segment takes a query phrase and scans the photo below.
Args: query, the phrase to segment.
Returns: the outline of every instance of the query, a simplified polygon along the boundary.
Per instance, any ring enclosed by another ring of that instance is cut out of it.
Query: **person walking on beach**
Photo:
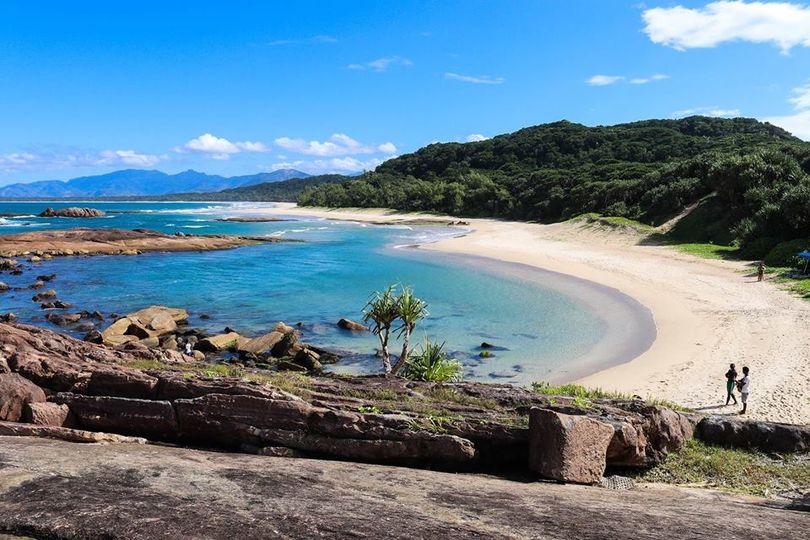
[[[742,409],[739,414],[746,414],[747,408],[747,403],[749,395],[750,385],[749,369],[747,366],[742,368],[743,376],[737,383],[741,395]]]
[[[725,404],[727,407],[732,399],[735,405],[738,403],[734,394],[734,388],[735,390],[737,376],[738,374],[735,368],[735,364],[730,364],[730,369],[726,372],[725,376],[727,380],[726,386],[727,390],[727,399]]]
[[[765,269],[766,269],[764,262],[765,261],[760,261],[757,268],[757,272],[758,282],[762,282],[764,278]]]

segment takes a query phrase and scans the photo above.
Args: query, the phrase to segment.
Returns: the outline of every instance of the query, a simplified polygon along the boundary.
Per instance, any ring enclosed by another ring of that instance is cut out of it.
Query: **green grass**
[[[804,279],[790,280],[794,282],[790,286],[790,291],[794,293],[803,298],[810,300],[810,279],[806,278]]]
[[[730,259],[737,258],[739,251],[739,247],[721,245],[709,243],[671,243],[671,247],[678,251],[702,258],[713,259]]]
[[[582,222],[590,224],[602,225],[618,229],[630,229],[640,233],[649,234],[655,233],[657,229],[650,225],[638,221],[623,217],[610,216],[606,216],[596,213],[587,213],[573,217],[568,221],[573,223]]]
[[[669,455],[663,463],[641,474],[638,479],[644,481],[677,484],[696,484],[732,492],[764,496],[810,486],[810,459],[805,455],[787,455],[780,459],[755,452],[739,449],[732,449],[710,446],[695,440],[690,440],[681,452]]]
[[[590,388],[575,384],[552,385],[543,381],[532,383],[532,389],[539,394],[551,396],[562,396],[574,398],[573,405],[588,408],[593,406],[593,401],[601,399],[631,401],[635,398],[632,394],[613,391],[607,391],[600,388]],[[644,400],[647,404],[660,406],[683,412],[690,412],[690,410],[671,401],[650,397]]]
[[[445,386],[435,386],[426,393],[426,397],[435,402],[448,403],[455,403],[461,405],[481,408],[491,410],[500,410],[501,408],[495,400],[479,398],[462,393],[451,387]]]

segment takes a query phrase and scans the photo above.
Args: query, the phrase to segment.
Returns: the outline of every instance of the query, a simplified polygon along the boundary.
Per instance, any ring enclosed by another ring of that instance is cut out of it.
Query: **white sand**
[[[751,268],[740,262],[701,259],[665,247],[637,245],[638,236],[571,223],[545,225],[489,220],[468,220],[473,231],[468,235],[422,246],[427,250],[478,255],[552,270],[612,287],[638,300],[653,312],[658,334],[651,348],[637,357],[579,380],[582,384],[663,398],[714,414],[736,414],[738,407],[725,407],[725,372],[732,361],[740,372],[743,365],[751,367],[750,418],[795,423],[810,423],[810,304],[789,294],[772,282],[757,283]],[[404,214],[381,210],[323,210],[285,205],[262,212],[360,221],[391,222],[432,217],[420,214]]]

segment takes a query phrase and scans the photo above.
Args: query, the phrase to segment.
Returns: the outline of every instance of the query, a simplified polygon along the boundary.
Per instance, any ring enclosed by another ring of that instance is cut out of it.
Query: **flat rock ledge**
[[[134,255],[147,252],[175,252],[216,250],[261,243],[282,242],[283,239],[268,237],[251,237],[227,235],[188,235],[181,233],[173,235],[142,229],[129,230],[112,229],[74,228],[65,230],[39,231],[6,235],[0,235],[0,257],[45,256],[100,255]]]
[[[139,540],[188,538],[221,539],[248,538],[395,539],[542,538],[547,540],[662,539],[806,539],[809,515],[764,505],[761,500],[713,492],[652,485],[629,491],[607,491],[601,488],[538,482],[518,482],[484,475],[462,474],[333,461],[244,455],[141,444],[81,445],[45,439],[0,436],[0,531],[21,536],[69,540],[93,538]],[[729,526],[729,516],[741,517],[736,526]]]

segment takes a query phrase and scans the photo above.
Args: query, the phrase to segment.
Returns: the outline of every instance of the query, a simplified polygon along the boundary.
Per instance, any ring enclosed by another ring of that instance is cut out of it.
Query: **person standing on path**
[[[730,369],[726,372],[725,376],[727,380],[726,384],[727,394],[727,399],[725,405],[728,406],[730,401],[733,400],[734,404],[737,405],[737,401],[734,392],[735,389],[737,376],[738,374],[735,368],[735,364],[730,364]]]
[[[764,278],[765,268],[766,268],[764,262],[765,261],[760,261],[757,268],[757,272],[758,282],[762,282]]]
[[[743,378],[738,381],[738,387],[740,391],[741,397],[741,401],[743,407],[739,414],[746,414],[747,408],[747,403],[749,395],[750,385],[749,369],[747,366],[742,368],[743,374]]]

